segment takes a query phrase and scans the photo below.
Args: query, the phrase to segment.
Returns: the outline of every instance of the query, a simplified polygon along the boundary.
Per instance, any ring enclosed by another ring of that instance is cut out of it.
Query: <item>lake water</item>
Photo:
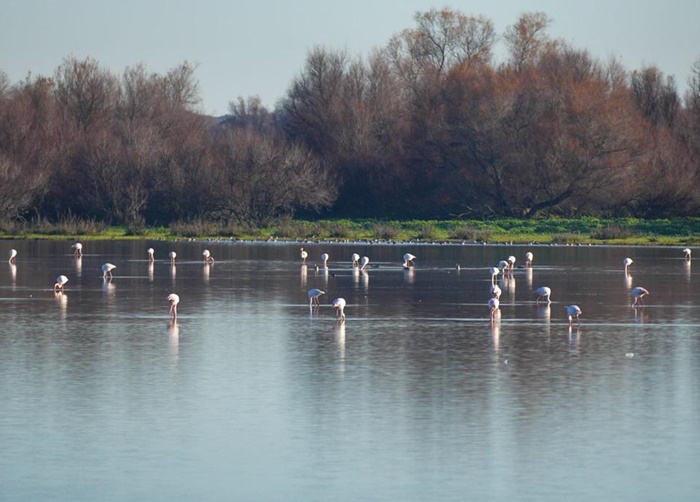
[[[310,255],[303,268],[296,243],[86,242],[82,259],[73,258],[69,242],[0,241],[1,257],[13,246],[19,252],[16,266],[0,262],[0,495],[1,501],[226,500],[286,501],[291,500],[697,500],[700,480],[700,267],[687,262],[678,248],[433,245],[304,244]],[[520,266],[527,250],[534,252],[533,266],[498,280],[503,293],[495,322],[489,320],[489,267],[514,254]],[[346,322],[337,323],[330,303],[336,296],[347,299]],[[370,257],[372,267],[361,273],[349,265],[353,251]],[[532,290],[542,285],[552,288],[552,305],[537,305]],[[630,287],[648,288],[645,307],[631,308]],[[177,323],[168,322],[168,293],[180,294]],[[570,329],[565,307],[573,302],[582,308],[581,322]],[[306,292],[313,287],[326,291],[319,307],[310,311]],[[112,282],[104,283],[100,267],[105,261],[117,265]],[[70,278],[62,295],[51,292],[57,274]],[[416,266],[408,272],[401,265],[404,251],[417,255]],[[315,268],[323,251],[331,254],[328,270]],[[210,249],[216,264],[205,267],[200,253]],[[156,248],[156,264],[148,266],[146,248]],[[178,252],[175,269],[166,260],[170,249]],[[622,259],[633,258],[630,274],[624,275]]]

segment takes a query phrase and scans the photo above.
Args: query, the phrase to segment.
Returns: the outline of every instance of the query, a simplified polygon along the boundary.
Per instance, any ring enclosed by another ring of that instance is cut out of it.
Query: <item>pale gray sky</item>
[[[15,83],[29,74],[50,76],[67,56],[90,57],[119,75],[126,67],[142,63],[152,72],[163,73],[186,60],[198,64],[196,75],[200,85],[203,112],[216,115],[227,113],[229,102],[241,96],[259,95],[267,106],[272,107],[284,95],[291,80],[302,69],[307,51],[316,45],[334,49],[345,49],[352,55],[367,55],[371,49],[384,45],[392,35],[413,25],[412,15],[417,11],[448,7],[472,15],[484,15],[493,21],[499,35],[524,12],[543,11],[554,20],[548,31],[552,38],[561,38],[603,60],[615,56],[628,71],[653,64],[676,79],[680,93],[684,92],[692,63],[700,56],[700,2],[696,0],[589,0],[585,2],[564,0],[455,0],[450,2],[425,0],[247,0],[123,0],[110,3],[98,0],[9,0],[4,2],[0,19],[0,67]]]

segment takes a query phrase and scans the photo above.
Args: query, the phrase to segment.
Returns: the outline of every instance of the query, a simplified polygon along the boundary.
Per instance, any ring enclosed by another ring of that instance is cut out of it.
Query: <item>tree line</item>
[[[310,50],[302,68],[273,110],[267,109],[256,96],[231,102],[228,116],[216,118],[198,114],[199,93],[194,66],[186,62],[161,75],[149,73],[143,64],[128,68],[119,76],[107,71],[92,59],[66,58],[51,76],[30,76],[15,85],[0,71],[0,210],[5,219],[60,219],[68,215],[136,227],[199,219],[262,225],[297,214],[330,217],[412,218],[579,216],[669,217],[697,214],[700,204],[700,56],[693,66],[685,95],[680,97],[674,80],[652,65],[628,72],[614,57],[604,62],[546,33],[551,21],[543,12],[525,13],[498,36],[490,19],[449,9],[432,10],[414,15],[414,23],[367,56],[350,56],[346,51],[317,47]],[[497,43],[505,46],[505,60],[495,61]]]

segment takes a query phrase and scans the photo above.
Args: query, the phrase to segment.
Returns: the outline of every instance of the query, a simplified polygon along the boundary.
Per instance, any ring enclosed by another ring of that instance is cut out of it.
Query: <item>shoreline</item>
[[[286,220],[261,228],[238,224],[226,225],[204,221],[172,224],[168,227],[142,227],[135,229],[122,226],[106,226],[95,222],[71,221],[52,224],[7,224],[0,232],[0,240],[59,240],[63,241],[118,240],[192,241],[271,243],[295,243],[413,245],[517,245],[550,246],[632,246],[686,247],[700,246],[700,217],[651,220],[627,218],[603,219],[585,217],[578,219],[557,219],[527,220],[511,218],[485,221],[477,220],[410,220],[406,221],[360,220]]]

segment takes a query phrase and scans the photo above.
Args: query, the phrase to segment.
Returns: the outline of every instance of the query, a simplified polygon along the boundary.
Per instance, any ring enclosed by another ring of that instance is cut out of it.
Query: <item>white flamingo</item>
[[[633,263],[633,261],[631,258],[627,257],[623,259],[624,270],[626,274],[627,272],[628,274],[629,268]]]
[[[320,305],[319,301],[319,297],[324,294],[325,294],[325,292],[319,289],[315,288],[308,290],[309,306],[311,307],[315,305],[317,306]]]
[[[354,267],[358,266],[360,258],[360,255],[356,253],[353,253],[351,257],[352,262],[352,266]]]
[[[345,319],[344,309],[346,305],[346,300],[343,298],[335,298],[332,303],[333,308],[336,309],[336,318],[344,321]]]
[[[152,248],[148,248],[147,252],[148,256],[148,259],[149,263],[153,263],[155,261],[154,256],[154,249]]]
[[[305,248],[301,247],[300,250],[300,256],[302,260],[303,264],[306,264],[306,260],[308,256],[308,252],[303,249]]]
[[[643,297],[650,294],[648,290],[642,287],[635,287],[631,290],[631,294],[634,299],[632,306],[638,305],[644,305],[645,303]]]
[[[525,265],[526,267],[530,267],[532,264],[532,262],[534,257],[532,252],[527,252],[525,255]]]
[[[15,264],[16,262],[17,250],[15,249],[10,249],[9,254],[9,258],[8,262],[11,264]]]
[[[404,261],[403,266],[404,268],[408,268],[415,265],[414,261],[417,257],[415,256],[410,253],[406,253],[402,256]]]
[[[177,319],[177,306],[180,300],[179,296],[176,294],[172,293],[171,292],[166,299],[171,303],[169,313],[169,317],[173,319]]]
[[[209,250],[205,249],[202,253],[204,262],[207,263],[212,263],[212,265],[215,261],[214,257],[211,254]]]
[[[113,275],[112,274],[112,270],[117,268],[116,266],[110,263],[106,263],[101,266],[101,268],[103,272],[103,280],[112,279]]]
[[[83,253],[82,254],[82,249],[83,245],[79,242],[74,243],[70,247],[74,249],[74,256],[77,257],[81,257]]]
[[[488,306],[490,310],[490,316],[493,321],[494,317],[499,308],[500,302],[498,298],[493,297],[491,298],[490,298],[488,302]]]
[[[689,261],[691,260],[691,254],[692,252],[690,248],[684,248],[683,251],[685,259]]]
[[[66,283],[68,282],[68,278],[64,275],[60,275],[56,278],[56,282],[54,286],[54,291],[63,291]]]
[[[544,298],[545,298],[548,304],[552,303],[551,302],[551,289],[548,287],[541,287],[536,290],[532,292],[538,295],[536,303],[539,304],[540,300]]]
[[[364,270],[367,266],[369,264],[370,260],[367,256],[363,256],[360,261],[360,270]]]
[[[578,321],[579,326],[580,324],[580,319],[579,317],[582,313],[581,309],[576,305],[570,305],[566,307],[566,308],[569,321],[569,326],[572,326],[573,322],[573,317],[576,317]]]
[[[321,253],[321,258],[322,264],[324,268],[327,268],[327,263],[329,259],[329,255],[327,253],[323,253],[322,255]]]
[[[170,262],[171,262],[171,266],[175,266],[175,263],[177,254],[175,251],[171,251],[169,254]]]
[[[500,300],[500,295],[501,297],[502,292],[501,288],[496,284],[492,284],[490,288],[491,295],[495,298]]]
[[[489,269],[490,275],[491,273],[492,284],[496,284],[496,279],[499,273],[500,273],[500,269],[497,267],[492,267]]]

